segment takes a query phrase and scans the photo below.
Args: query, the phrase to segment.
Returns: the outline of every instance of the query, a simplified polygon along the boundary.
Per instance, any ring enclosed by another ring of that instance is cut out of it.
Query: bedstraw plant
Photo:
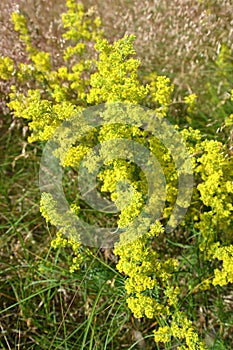
[[[132,118],[136,123],[121,124],[120,120],[114,120],[114,116],[118,115],[114,110],[116,105],[122,103],[131,109],[138,105],[150,108],[162,123],[169,115],[170,106],[172,102],[174,86],[168,77],[152,72],[147,84],[143,84],[139,78],[140,62],[137,58],[134,46],[135,35],[127,35],[111,43],[104,36],[101,20],[92,13],[85,11],[82,4],[78,4],[73,0],[67,0],[67,12],[62,15],[64,47],[63,64],[57,67],[51,54],[39,50],[33,45],[25,16],[19,12],[12,13],[12,20],[28,55],[29,63],[18,63],[9,57],[0,57],[0,75],[3,80],[13,80],[8,105],[15,117],[27,119],[30,131],[29,142],[45,142],[51,139],[60,125],[75,115],[80,115],[79,123],[84,136],[77,140],[65,143],[66,128],[58,141],[59,146],[56,153],[60,163],[67,170],[78,171],[81,162],[95,145],[120,139],[132,140],[149,149],[161,165],[166,182],[166,200],[160,219],[149,225],[147,232],[142,235],[139,226],[136,233],[130,230],[131,224],[139,215],[145,205],[148,186],[145,175],[139,167],[131,161],[122,158],[106,160],[97,177],[99,191],[113,201],[121,213],[103,220],[113,220],[118,228],[129,227],[114,244],[114,253],[117,258],[116,269],[125,276],[125,291],[127,295],[127,305],[136,318],[146,318],[156,320],[153,333],[155,342],[168,348],[176,344],[178,349],[200,350],[208,347],[201,339],[194,321],[186,311],[186,306],[184,302],[190,293],[203,293],[233,283],[233,261],[232,200],[233,196],[232,135],[232,114],[222,127],[228,138],[226,143],[209,139],[198,130],[188,127],[182,130],[176,125],[176,129],[184,140],[193,169],[194,183],[192,199],[187,213],[180,224],[174,231],[179,240],[184,235],[190,243],[197,248],[196,253],[201,264],[208,267],[203,276],[192,286],[192,290],[187,289],[188,275],[182,274],[182,254],[176,256],[175,249],[168,248],[166,254],[164,246],[169,247],[169,233],[165,230],[178,194],[178,175],[172,153],[158,138],[140,126],[140,117],[135,108],[135,114]],[[59,213],[56,201],[51,194],[44,192],[41,197],[41,212],[47,223],[60,228],[51,243],[53,248],[70,246],[73,251],[73,259],[70,268],[72,273],[79,269],[90,256],[92,248],[83,245],[76,230],[67,223]],[[89,130],[82,121],[82,113],[86,108],[104,103],[108,106],[104,118],[110,122]],[[90,221],[87,208],[78,193],[69,198],[70,212]],[[196,94],[190,94],[185,100],[188,113],[192,113],[195,107]],[[130,182],[133,194],[118,189],[119,180]],[[94,156],[92,161],[86,164],[88,177],[97,164]],[[187,203],[180,202],[179,207],[187,208]],[[159,202],[158,198],[153,198],[155,207]],[[232,89],[230,102],[232,107],[233,95]]]

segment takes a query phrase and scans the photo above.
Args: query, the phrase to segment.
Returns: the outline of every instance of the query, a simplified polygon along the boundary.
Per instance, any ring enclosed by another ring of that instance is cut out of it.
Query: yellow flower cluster
[[[178,287],[177,289],[169,287],[169,280],[177,267],[177,260],[169,258],[165,261],[161,261],[157,252],[150,246],[150,238],[163,233],[164,229],[158,220],[156,221],[148,232],[137,239],[132,234],[130,229],[121,234],[119,243],[115,245],[114,253],[120,257],[117,268],[120,272],[124,273],[127,277],[125,284],[126,290],[128,294],[127,302],[134,315],[139,318],[145,316],[149,318],[152,318],[159,315],[168,315],[170,306],[174,305],[178,291]],[[129,244],[127,240],[131,240]],[[161,297],[163,293],[165,297]]]
[[[210,210],[200,213],[200,222],[196,225],[200,230],[204,239],[201,248],[206,249],[209,245],[215,241],[217,237],[214,236],[214,232],[222,231],[222,235],[221,239],[228,240],[232,240],[233,238],[232,234],[230,230],[233,208],[232,202],[233,194],[232,171],[232,158],[227,157],[227,150],[221,143],[213,140],[205,140],[198,145],[199,150],[202,154],[197,160],[197,165],[194,171],[201,176],[202,182],[197,187],[197,189],[200,193],[200,198],[203,203]]]
[[[215,269],[215,276],[213,280],[213,285],[217,285],[217,284],[221,286],[225,285],[229,283],[233,283],[233,245],[231,245],[224,247],[220,247],[215,250],[214,257],[221,261],[222,261],[222,268],[221,270],[217,269]]]
[[[135,103],[139,103],[144,99],[148,92],[149,86],[144,86],[139,83],[137,71],[140,64],[140,61],[134,58],[130,57],[130,55],[135,55],[135,51],[133,47],[133,43],[136,37],[132,35],[126,35],[122,38],[112,44],[114,45],[109,44],[106,39],[98,40],[95,46],[96,50],[100,52],[98,61],[96,62],[98,71],[91,75],[91,82],[90,80],[91,87],[89,95],[87,99],[89,103],[114,102],[119,101]]]
[[[63,166],[79,166],[80,162],[82,159],[88,152],[90,148],[84,145],[80,144],[80,145],[69,148],[69,149],[65,155],[65,158],[63,162],[62,163]]]
[[[86,43],[96,41],[94,40],[100,39],[104,32],[100,29],[101,25],[101,21],[99,17],[93,18],[93,12],[91,16],[91,10],[89,13],[85,13],[83,4],[78,3],[74,0],[67,0],[67,12],[62,15],[62,19],[63,25],[66,31],[63,35],[64,39],[71,42],[75,44],[74,46],[68,46],[64,53],[65,60],[69,59],[75,55],[81,56],[83,54],[86,44]]]
[[[63,237],[62,233],[59,230],[56,234],[56,238],[51,241],[51,247],[55,249],[57,249],[59,247],[66,247],[68,243],[67,239]]]
[[[61,247],[65,248],[70,246],[71,247],[74,254],[74,257],[72,258],[72,262],[69,268],[70,272],[72,273],[76,270],[80,270],[80,266],[83,260],[83,256],[80,252],[80,246],[81,246],[80,242],[77,241],[72,238],[64,238],[63,233],[59,231],[58,231],[56,235],[56,238],[51,241],[51,246],[52,248],[57,249]]]
[[[25,16],[17,12],[13,12],[11,18],[14,25],[14,27],[15,31],[19,32],[19,38],[25,43],[27,52],[28,52],[29,56],[33,55],[38,52],[32,45],[31,38],[27,24],[27,21]]]
[[[199,341],[198,336],[194,329],[191,321],[187,319],[187,318],[183,313],[178,311],[172,317],[171,326],[162,326],[158,328],[158,329],[154,331],[155,340],[156,342],[169,343],[172,337],[176,338],[180,342],[178,343],[184,343],[176,348],[182,350],[205,350],[206,348],[203,343]]]
[[[158,74],[154,72],[150,74],[147,78],[150,83],[149,86],[149,91],[148,102],[156,105],[155,109],[157,117],[162,117],[166,116],[170,105],[172,101],[172,94],[174,89],[174,85],[170,83],[170,78],[163,76],[156,75]]]
[[[79,208],[76,204],[71,205],[70,211],[62,215],[59,212],[56,201],[55,201],[50,193],[43,192],[41,198],[40,209],[41,213],[46,220],[46,221],[59,228],[55,239],[51,241],[51,246],[55,249],[59,247],[66,247],[70,246],[74,254],[74,258],[70,267],[70,271],[73,272],[81,267],[79,266],[83,260],[83,256],[80,249],[81,247],[80,238],[79,234],[72,223],[72,215],[79,214]]]
[[[197,95],[193,93],[194,94],[191,94],[187,96],[185,96],[184,100],[188,107],[187,108],[187,112],[190,113],[194,112],[196,109],[196,105]]]
[[[4,80],[9,80],[13,74],[14,70],[14,63],[12,59],[8,57],[0,57],[0,77]]]
[[[16,116],[30,120],[29,125],[30,130],[32,130],[32,134],[29,138],[29,142],[33,142],[39,140],[46,140],[50,139],[54,132],[61,123],[61,121],[65,120],[76,114],[77,110],[76,106],[72,104],[68,101],[64,101],[58,104],[54,104],[50,100],[42,99],[40,89],[29,89],[27,96],[17,91],[16,86],[12,86],[11,89],[12,91],[10,95],[11,101],[7,104],[14,112]]]
[[[194,190],[193,203],[190,208],[190,213],[196,222],[195,227],[200,231],[202,238],[199,247],[207,259],[212,260],[217,259],[223,261],[223,269],[215,269],[215,276],[212,282],[214,285],[218,284],[222,285],[230,283],[232,279],[230,271],[233,267],[232,257],[230,253],[233,239],[232,231],[233,193],[233,186],[232,177],[233,173],[232,158],[228,151],[227,146],[218,141],[212,140],[202,140],[200,131],[190,129],[182,130],[182,135],[186,138],[187,146],[191,149],[194,171],[198,184]],[[189,220],[189,216],[187,216],[185,221]]]

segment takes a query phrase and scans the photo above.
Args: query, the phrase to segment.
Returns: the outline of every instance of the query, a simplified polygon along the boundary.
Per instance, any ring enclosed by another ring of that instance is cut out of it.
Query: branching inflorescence
[[[122,102],[128,106],[135,105],[149,106],[160,121],[168,115],[174,87],[168,78],[152,73],[146,86],[141,83],[138,74],[140,62],[135,56],[134,42],[136,37],[127,35],[111,44],[104,37],[100,19],[86,14],[82,5],[72,0],[67,0],[67,13],[63,14],[62,20],[65,31],[63,35],[66,44],[63,57],[64,65],[56,68],[49,53],[39,51],[33,46],[25,17],[18,13],[12,13],[12,19],[20,38],[25,44],[30,63],[17,65],[10,57],[1,57],[0,62],[0,75],[5,81],[14,77],[15,83],[11,88],[9,107],[16,117],[28,119],[31,134],[29,141],[48,141],[62,123],[91,106],[103,103],[108,104]],[[169,233],[165,233],[165,227],[177,197],[178,187],[178,178],[176,166],[172,154],[156,136],[140,127],[140,118],[137,113],[132,117],[136,123],[121,124],[120,120],[113,121],[114,113],[107,113],[105,117],[105,124],[95,128],[85,129],[84,123],[79,123],[84,135],[80,140],[64,145],[65,129],[56,154],[63,167],[79,168],[80,163],[96,144],[101,144],[118,139],[132,140],[149,149],[159,162],[166,181],[166,201],[160,219],[151,224],[146,233],[140,235],[140,226],[136,235],[130,228],[131,222],[138,217],[146,202],[148,186],[144,172],[134,162],[120,158],[107,160],[98,173],[99,189],[113,201],[120,212],[117,222],[117,228],[129,227],[120,236],[114,247],[114,252],[119,258],[116,268],[125,276],[125,288],[128,296],[127,303],[135,317],[157,318],[160,325],[154,332],[156,342],[170,343],[174,337],[181,344],[179,349],[205,349],[204,345],[198,340],[198,336],[191,321],[181,308],[180,294],[184,293],[183,286],[173,285],[173,277],[179,268],[179,259],[173,256],[161,255],[157,245]],[[224,285],[233,282],[233,266],[232,197],[233,193],[232,174],[232,158],[229,146],[218,141],[205,139],[199,131],[190,128],[179,131],[185,142],[193,168],[195,183],[192,200],[188,212],[182,222],[180,228],[186,230],[191,221],[200,235],[199,248],[203,258],[211,261],[222,260],[222,268],[217,268],[208,276],[209,286]],[[74,252],[72,272],[81,266],[83,259],[79,233],[61,217],[54,198],[49,193],[43,193],[41,200],[41,212],[47,222],[60,228],[51,244],[54,248],[70,245]],[[133,191],[121,191],[118,186],[120,181],[127,181]],[[190,110],[195,108],[196,94],[185,99]],[[74,215],[80,215],[80,203],[70,203],[71,211]],[[90,172],[95,166],[94,155],[92,161],[85,163]],[[227,118],[226,129],[232,126],[232,118]],[[158,199],[154,199],[154,206],[158,205]],[[178,203],[185,208],[188,203]]]

